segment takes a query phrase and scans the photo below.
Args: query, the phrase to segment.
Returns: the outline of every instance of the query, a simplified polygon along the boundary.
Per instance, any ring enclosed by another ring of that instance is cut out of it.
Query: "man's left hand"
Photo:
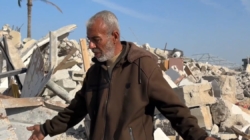
[[[217,139],[212,137],[209,137],[205,138],[205,140],[217,140]]]

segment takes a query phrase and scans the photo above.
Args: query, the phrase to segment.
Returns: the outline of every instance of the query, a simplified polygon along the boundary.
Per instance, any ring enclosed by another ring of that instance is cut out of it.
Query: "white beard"
[[[110,41],[108,41],[105,47],[106,52],[103,52],[102,56],[96,59],[100,62],[104,62],[113,58],[114,56],[115,46],[113,44],[112,45]]]

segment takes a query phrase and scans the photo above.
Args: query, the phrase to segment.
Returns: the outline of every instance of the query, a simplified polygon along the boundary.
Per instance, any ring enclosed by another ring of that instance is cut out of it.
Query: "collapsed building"
[[[26,127],[35,124],[43,123],[46,119],[50,119],[67,106],[73,98],[76,92],[80,89],[87,70],[93,63],[91,60],[93,53],[89,50],[85,39],[73,40],[68,39],[70,32],[76,29],[76,25],[68,25],[49,33],[39,40],[31,39],[26,38],[22,40],[20,32],[12,29],[6,24],[0,32],[0,46],[1,50],[0,57],[0,103],[1,115],[0,124],[1,132],[0,139],[5,140],[28,139],[31,133],[26,130]],[[165,79],[184,103],[189,107],[191,114],[197,117],[199,126],[206,130],[210,135],[222,140],[239,139],[250,139],[250,73],[246,71],[236,71],[225,67],[213,65],[206,63],[200,63],[184,57],[184,52],[178,49],[166,50],[151,47],[148,43],[137,46],[145,49],[156,55],[158,59],[159,66]],[[154,120],[154,136],[156,140],[176,140],[181,138],[171,126],[170,122],[156,109]],[[81,122],[64,133],[53,137],[45,137],[49,140],[87,140],[89,132],[89,123],[90,119],[87,115]]]

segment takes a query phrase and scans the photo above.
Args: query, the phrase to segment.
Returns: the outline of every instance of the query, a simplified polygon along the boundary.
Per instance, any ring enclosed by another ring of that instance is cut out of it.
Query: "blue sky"
[[[250,56],[250,0],[135,0],[126,0],[120,1],[116,0],[50,0],[61,8],[63,12],[62,14],[52,6],[37,0],[33,2],[32,29],[32,37],[38,39],[46,34],[51,30],[55,30],[63,26],[70,24],[76,24],[78,28],[70,34],[69,38],[78,40],[87,36],[86,35],[85,23],[95,13],[102,10],[109,10],[115,13],[119,20],[121,31],[122,40],[126,40],[136,42],[139,44],[149,43],[151,47],[164,48],[166,41],[168,44],[167,49],[177,48],[184,51],[185,56],[190,56],[194,54],[207,53],[241,64],[241,59]],[[19,26],[24,24],[21,31],[22,38],[26,37],[27,10],[26,5],[26,0],[23,0],[21,9],[17,6],[17,0],[2,0],[0,7],[1,16],[0,19],[0,27],[7,23],[11,25]]]

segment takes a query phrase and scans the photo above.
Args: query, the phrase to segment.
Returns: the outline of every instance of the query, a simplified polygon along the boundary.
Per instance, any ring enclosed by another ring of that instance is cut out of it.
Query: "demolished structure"
[[[81,89],[82,83],[88,68],[94,63],[90,61],[94,54],[89,50],[85,38],[78,41],[68,39],[70,32],[76,29],[76,25],[69,25],[51,32],[40,40],[26,39],[21,40],[21,33],[12,29],[6,24],[0,32],[0,46],[1,50],[0,57],[0,90],[1,94],[0,103],[1,115],[0,124],[1,132],[0,139],[5,140],[9,139],[13,140],[22,139],[28,139],[31,133],[26,130],[26,127],[35,124],[43,123],[46,119],[50,119],[69,104],[77,91]],[[192,115],[197,117],[199,126],[205,129],[210,135],[222,140],[237,139],[250,139],[250,73],[236,71],[225,67],[217,66],[206,63],[196,62],[188,58],[184,58],[183,51],[177,49],[169,50],[165,50],[150,47],[148,43],[141,45],[136,45],[149,51],[157,56],[159,65],[166,80],[175,91],[183,102],[190,108]],[[167,139],[176,140],[181,138],[171,126],[170,122],[156,110],[154,119],[155,129],[154,136],[156,140],[163,140]],[[69,129],[66,133],[52,137],[46,137],[46,140],[87,140],[89,132],[89,119],[88,116],[73,128]]]

